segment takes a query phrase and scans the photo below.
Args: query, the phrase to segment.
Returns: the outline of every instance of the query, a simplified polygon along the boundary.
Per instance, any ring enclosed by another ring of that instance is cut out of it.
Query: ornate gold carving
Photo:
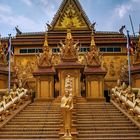
[[[140,64],[140,33],[139,36],[138,47],[136,49],[134,57],[134,64]]]
[[[0,65],[7,65],[7,61],[5,52],[4,51],[4,47],[2,45],[1,38],[1,34],[0,36]]]
[[[111,77],[115,76],[116,73],[115,70],[114,62],[112,61],[111,60],[109,67],[109,74]]]
[[[48,45],[48,41],[47,38],[48,36],[46,31],[45,35],[45,39],[43,49],[43,53],[40,53],[38,57],[37,55],[37,60],[39,68],[40,67],[45,67],[53,65],[51,63],[52,57],[52,53]]]
[[[96,47],[94,39],[94,35],[92,31],[91,39],[91,43],[90,50],[85,56],[86,62],[88,66],[101,66],[101,61],[102,55]]]
[[[123,62],[121,66],[119,67],[121,67],[120,72],[120,77],[121,81],[129,82],[128,81],[128,61],[126,60],[127,61]]]
[[[73,38],[71,34],[71,29],[67,29],[67,35],[65,40],[65,44],[62,43],[64,42],[60,42],[61,46],[60,49],[61,55],[60,53],[61,57],[61,60],[64,61],[77,61],[78,59],[78,43],[76,43],[74,44]]]
[[[78,8],[73,1],[68,1],[65,7],[64,8],[64,9],[61,13],[60,17],[57,22],[55,28],[61,29],[65,28],[65,29],[69,27],[70,26],[73,28],[87,28],[87,25],[84,19],[81,15],[81,13]]]

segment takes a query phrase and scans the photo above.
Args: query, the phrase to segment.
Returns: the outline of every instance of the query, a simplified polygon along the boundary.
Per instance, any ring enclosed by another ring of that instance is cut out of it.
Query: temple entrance
[[[79,69],[75,69],[71,70],[73,69],[69,69],[63,70],[65,69],[59,69],[58,72],[59,79],[59,83],[56,84],[60,84],[56,86],[56,90],[54,91],[58,91],[59,89],[59,95],[62,96],[64,95],[65,91],[66,90],[70,90],[68,89],[72,90],[70,91],[73,96],[81,96],[81,82],[80,80],[81,74]],[[68,84],[69,80],[71,82],[71,86],[70,88]],[[69,75],[69,79],[68,77]]]

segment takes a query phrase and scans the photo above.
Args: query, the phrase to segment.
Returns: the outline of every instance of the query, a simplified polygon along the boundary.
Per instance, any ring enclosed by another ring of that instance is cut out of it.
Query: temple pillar
[[[54,97],[54,77],[55,73],[54,69],[50,67],[50,68],[45,69],[44,71],[40,69],[37,71],[33,73],[33,74],[36,79],[36,99],[39,100],[52,100]]]
[[[104,100],[104,77],[106,73],[105,71],[101,69],[101,67],[96,68],[94,67],[92,68],[85,68],[84,72],[85,76],[86,84],[86,98],[89,100]]]

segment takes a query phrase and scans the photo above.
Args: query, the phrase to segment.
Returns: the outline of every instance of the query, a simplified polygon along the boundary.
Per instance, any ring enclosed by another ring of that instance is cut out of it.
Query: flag
[[[13,48],[11,45],[11,35],[8,40],[8,44],[7,53],[6,52],[7,56],[7,61],[9,61],[11,56],[13,56],[14,55]]]
[[[130,37],[129,32],[127,29],[127,53],[128,51],[132,54],[134,54],[134,44]]]

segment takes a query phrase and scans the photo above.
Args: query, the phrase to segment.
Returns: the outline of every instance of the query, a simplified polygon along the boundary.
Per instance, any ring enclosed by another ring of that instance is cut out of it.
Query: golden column
[[[86,93],[87,99],[92,100],[104,100],[104,77],[106,73],[106,71],[102,68],[101,67],[101,60],[102,54],[100,54],[100,53],[96,47],[94,38],[94,34],[92,30],[91,39],[91,43],[90,50],[86,55],[85,57],[86,61],[86,65],[84,71],[86,83]]]
[[[80,80],[81,76],[81,72],[84,67],[84,66],[77,62],[78,60],[78,43],[76,43],[74,44],[73,38],[71,33],[71,29],[67,29],[66,40],[65,38],[65,43],[61,42],[61,46],[62,45],[60,48],[61,52],[60,54],[61,60],[60,64],[56,65],[55,67],[58,73],[59,80],[60,94],[62,96],[64,95],[65,91],[65,80],[68,75],[71,77],[72,85],[72,95],[75,96],[81,96],[81,82]]]
[[[33,74],[36,78],[36,98],[40,100],[40,99],[43,100],[49,100],[53,99],[54,93],[54,80],[55,70],[52,66],[52,54],[51,50],[48,45],[48,39],[47,41],[48,35],[46,31],[45,35],[45,39],[43,49],[43,53],[39,54],[38,59],[38,70],[33,73]]]

